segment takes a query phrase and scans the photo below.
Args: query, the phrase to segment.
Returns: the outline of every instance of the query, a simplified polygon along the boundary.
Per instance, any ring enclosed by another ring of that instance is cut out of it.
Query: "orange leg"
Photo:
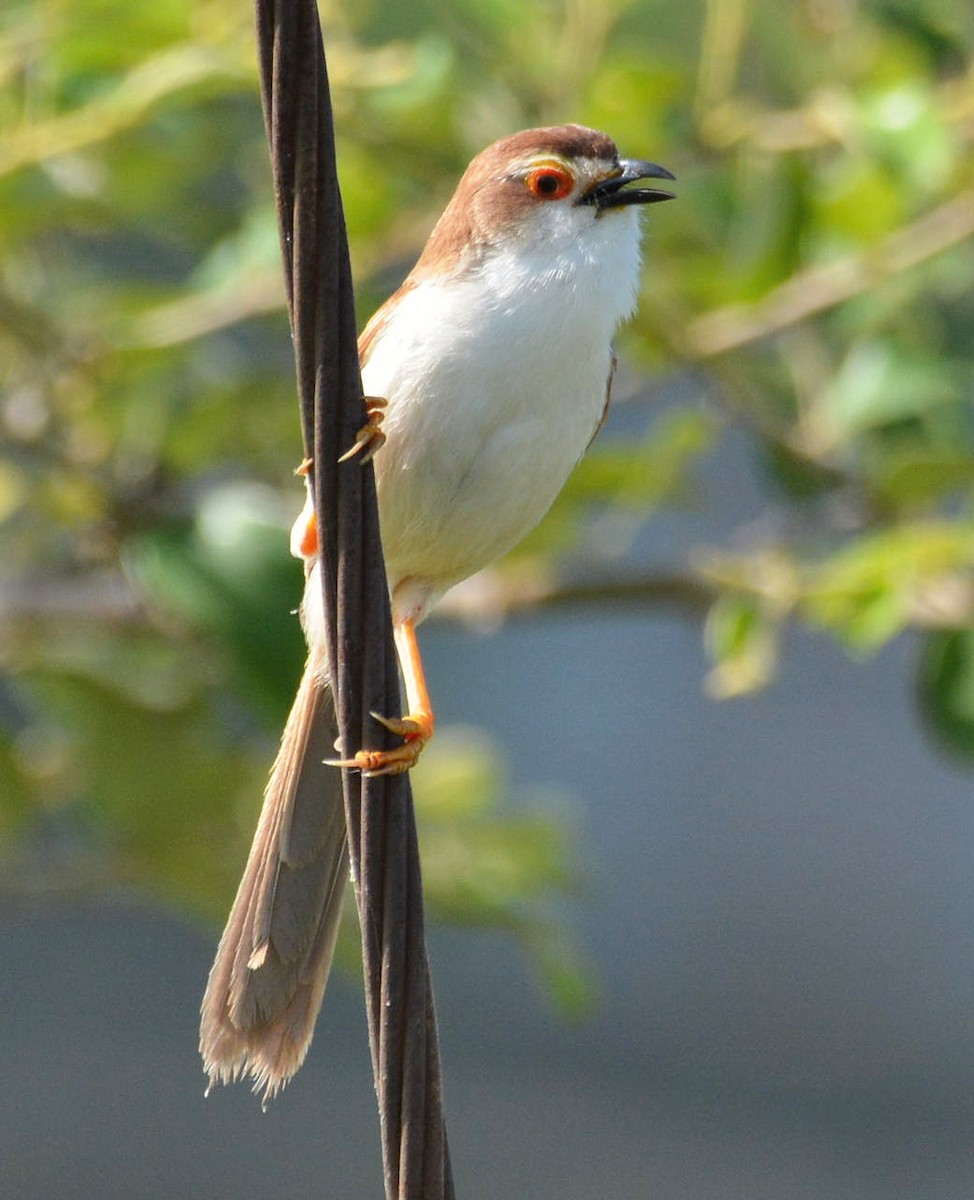
[[[372,711],[371,716],[384,726],[404,739],[403,745],[387,750],[359,750],[352,759],[329,760],[329,765],[362,770],[368,777],[404,773],[415,765],[425,744],[433,736],[435,721],[427,688],[413,620],[407,619],[395,627],[394,635],[406,688],[408,713],[400,718],[389,718]]]

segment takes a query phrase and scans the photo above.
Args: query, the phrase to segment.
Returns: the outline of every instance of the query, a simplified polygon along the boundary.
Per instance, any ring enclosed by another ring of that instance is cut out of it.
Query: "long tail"
[[[333,957],[348,870],[347,845],[340,772],[322,762],[333,753],[337,730],[331,689],[309,661],[283,734],[280,749],[271,773],[249,858],[211,970],[201,1010],[200,1049],[211,1086],[249,1075],[267,1102],[301,1066],[309,1047]]]

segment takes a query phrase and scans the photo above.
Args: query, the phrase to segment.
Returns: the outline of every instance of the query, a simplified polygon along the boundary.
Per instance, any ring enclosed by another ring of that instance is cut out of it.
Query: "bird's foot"
[[[386,436],[381,427],[388,400],[381,397],[364,396],[367,423],[358,431],[353,445],[338,460],[339,464],[345,462],[356,456],[361,454],[360,465],[364,465],[371,460],[386,441]]]
[[[416,763],[425,745],[433,735],[434,727],[433,713],[429,711],[410,713],[398,718],[385,717],[373,711],[370,715],[383,726],[404,739],[403,745],[386,750],[360,750],[352,757],[347,759],[327,760],[327,765],[360,770],[367,777],[401,774],[411,769]]]

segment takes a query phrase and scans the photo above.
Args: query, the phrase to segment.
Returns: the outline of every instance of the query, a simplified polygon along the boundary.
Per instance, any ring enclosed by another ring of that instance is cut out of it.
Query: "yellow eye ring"
[[[542,200],[559,200],[570,194],[574,186],[574,179],[568,171],[555,165],[543,165],[532,170],[525,176],[525,182],[528,189],[535,198]]]

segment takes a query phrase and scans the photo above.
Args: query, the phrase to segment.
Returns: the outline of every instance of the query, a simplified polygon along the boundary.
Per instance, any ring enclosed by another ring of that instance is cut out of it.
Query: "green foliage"
[[[281,535],[279,506],[269,489],[240,484],[211,489],[201,500],[192,525],[160,525],[129,540],[125,561],[147,598],[170,618],[177,617],[217,646],[235,694],[263,710],[272,722],[286,713],[304,663],[304,642],[293,614],[300,600],[301,577]],[[267,597],[280,597],[280,603],[268,606]]]
[[[918,698],[921,712],[933,735],[945,748],[964,759],[974,757],[974,632],[966,629],[933,634],[927,640],[921,663],[918,685]]]
[[[749,595],[743,592],[729,592],[720,596],[711,607],[705,628],[705,641],[709,654],[716,662],[706,681],[709,694],[721,699],[742,695],[762,687],[772,677],[777,651],[780,621],[774,619],[768,612],[763,596]]]
[[[577,881],[563,809],[555,797],[519,796],[499,810],[499,801],[510,787],[501,767],[503,757],[496,747],[475,731],[455,729],[438,734],[426,751],[414,774],[424,857],[424,890],[432,916],[471,928],[502,929],[514,935],[528,950],[552,999],[566,1016],[579,1017],[588,1012],[593,998],[590,976],[551,899],[577,891]]]
[[[661,507],[721,503],[699,488],[697,465],[732,425],[748,428],[764,473],[767,512],[723,550],[701,547],[683,564],[686,596],[713,602],[706,628],[714,696],[736,696],[772,678],[784,624],[800,622],[865,655],[908,629],[927,640],[917,688],[925,721],[952,750],[971,756],[974,449],[971,418],[974,234],[971,73],[974,30],[968,0],[899,0],[869,4],[712,0],[696,7],[659,0],[465,0],[407,5],[324,6],[344,194],[363,318],[396,285],[471,153],[513,128],[570,118],[608,129],[626,151],[663,161],[680,175],[678,202],[650,214],[644,294],[622,347],[629,362],[656,373],[683,371],[685,400],[663,413],[627,414],[628,437],[601,438],[545,524],[495,576],[493,596],[526,604],[557,589],[574,555],[595,556],[610,595],[615,561]],[[95,847],[105,882],[137,885],[219,920],[250,833],[264,774],[303,652],[293,610],[302,581],[286,550],[286,524],[302,498],[291,473],[301,451],[248,6],[221,0],[166,0],[146,7],[115,0],[19,0],[0,9],[0,367],[0,833],[9,870],[51,829],[83,864]],[[571,954],[556,953],[552,898],[572,890],[563,833],[548,809],[511,818],[496,752],[475,744],[430,756],[418,778],[432,903],[443,919],[509,929],[535,951],[542,971],[570,1008],[585,998]]]

